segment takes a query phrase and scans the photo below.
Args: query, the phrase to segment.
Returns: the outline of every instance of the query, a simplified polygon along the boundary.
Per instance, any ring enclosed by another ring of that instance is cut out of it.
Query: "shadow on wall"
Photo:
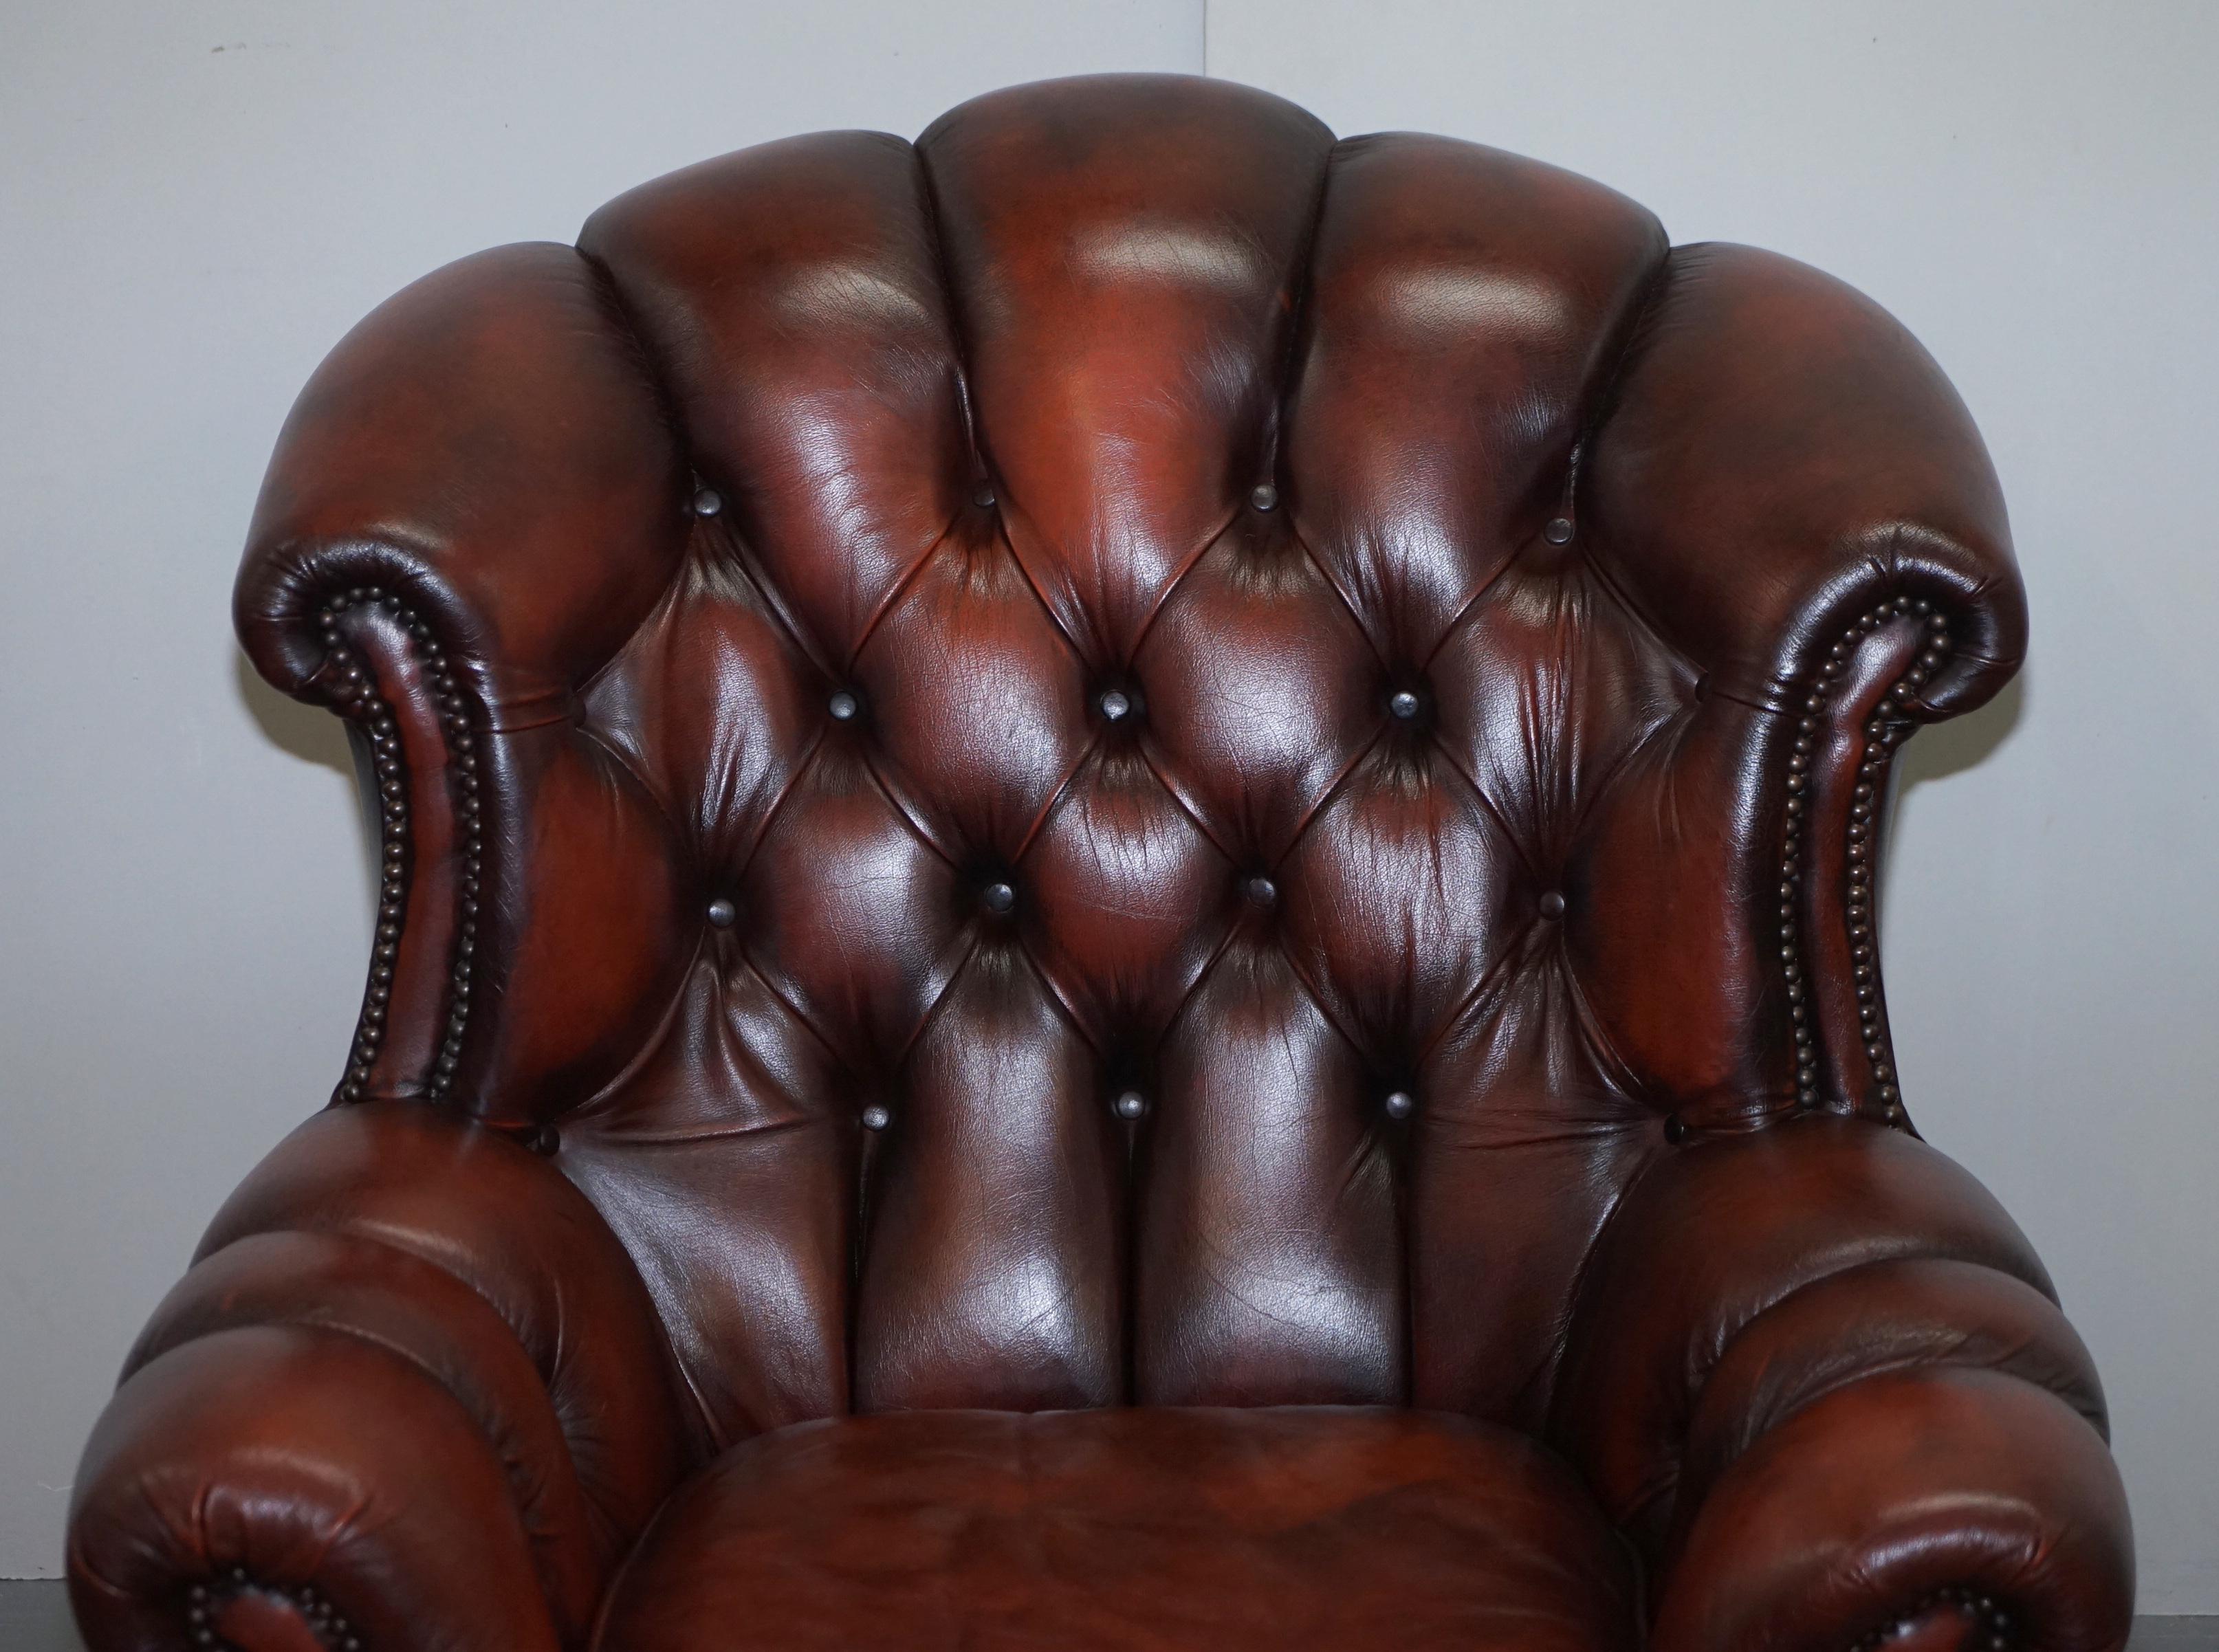
[[[1900,749],[1895,763],[1895,783],[1887,816],[1883,847],[1894,844],[1905,801],[1913,789],[1930,781],[1942,779],[1987,761],[2023,719],[2030,668],[2024,668],[1986,704],[1973,711],[1937,724],[1924,726]],[[1891,851],[1882,854],[1880,879],[1880,909],[1884,914],[1901,857]]]
[[[374,809],[375,792],[363,770],[364,754],[355,749],[348,724],[325,709],[303,704],[283,695],[263,680],[235,644],[229,653],[235,689],[241,704],[268,740],[288,755],[328,767],[351,781],[359,806],[355,816],[358,864],[366,902],[374,908],[378,896],[380,840]]]
[[[1962,717],[1923,729],[1905,745],[1898,761],[1897,808],[1911,787],[1931,779],[1942,779],[1980,764],[2001,745],[2023,717],[2029,672],[2023,668],[1988,704]]]

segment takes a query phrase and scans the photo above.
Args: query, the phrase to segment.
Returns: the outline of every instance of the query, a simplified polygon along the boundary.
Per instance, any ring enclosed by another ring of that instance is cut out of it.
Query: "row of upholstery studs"
[[[220,1584],[195,1583],[187,1592],[186,1605],[187,1635],[194,1646],[218,1652],[230,1646],[216,1632],[214,1621],[224,1600],[251,1589],[289,1604],[302,1618],[320,1643],[334,1652],[361,1652],[361,1643],[348,1621],[316,1587],[304,1584],[290,1588],[255,1583],[243,1568],[234,1568]]]
[[[1883,1115],[1893,1121],[1901,1112],[1900,1089],[1890,1063],[1878,975],[1877,936],[1872,878],[1878,804],[1893,750],[1909,731],[1892,718],[1900,713],[1948,659],[1948,627],[1942,617],[1922,612],[1926,632],[1919,655],[1883,698],[1877,713],[1867,721],[1848,827],[1846,916],[1862,1040]],[[1898,612],[1919,613],[1918,605],[1898,604]],[[1830,668],[1839,671],[1843,665],[1830,661]]]
[[[1970,1621],[1976,1644],[1990,1652],[2008,1652],[2014,1644],[2014,1621],[2009,1612],[1993,1597],[1966,1586],[1949,1586],[1932,1593],[1893,1622],[1871,1629],[1852,1643],[1851,1652],[1874,1652],[1889,1640],[1904,1638],[1915,1631],[1922,1618],[1937,1608],[1952,1607]]]
[[[1901,1116],[1900,1092],[1886,1050],[1873,914],[1871,867],[1877,812],[1892,753],[1906,732],[1894,720],[1948,658],[1948,623],[1923,599],[1898,598],[1883,601],[1862,615],[1835,641],[1803,704],[1788,761],[1780,884],[1781,948],[1795,1053],[1798,1101],[1806,1108],[1818,1105],[1818,1053],[1801,942],[1798,900],[1806,800],[1822,718],[1831,693],[1848,671],[1860,642],[1883,624],[1902,617],[1918,619],[1925,630],[1920,651],[1906,671],[1891,685],[1862,729],[1863,742],[1849,810],[1846,916],[1862,1036],[1882,1116],[1892,1122]]]
[[[339,1096],[351,1102],[363,1096],[383,1033],[397,960],[406,900],[411,818],[397,723],[366,668],[345,643],[339,621],[351,608],[376,607],[400,626],[423,670],[432,706],[438,714],[451,767],[462,848],[454,950],[450,963],[450,1008],[426,1089],[436,1100],[447,1096],[458,1067],[471,991],[471,961],[476,946],[482,850],[478,758],[460,686],[441,645],[423,618],[382,587],[364,585],[334,595],[317,612],[320,633],[335,672],[333,692],[343,711],[368,727],[381,823],[381,881],[371,971]]]

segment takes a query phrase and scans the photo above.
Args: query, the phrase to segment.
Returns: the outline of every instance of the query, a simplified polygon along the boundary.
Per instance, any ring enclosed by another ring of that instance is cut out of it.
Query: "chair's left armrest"
[[[686,1467],[693,1445],[660,1321],[631,1260],[589,1202],[548,1161],[497,1131],[422,1104],[370,1102],[330,1109],[305,1123],[256,1168],[217,1216],[190,1271],[153,1314],[88,1445],[72,1494],[69,1548],[72,1598],[89,1644],[103,1649],[182,1643],[290,1646],[301,1622],[329,1618],[330,1644],[542,1652],[584,1643],[606,1581]]]
[[[1849,1649],[1904,1623],[1940,1647],[1970,1631],[2011,1648],[2116,1649],[2132,1619],[2132,1549],[2124,1494],[2105,1443],[2103,1395],[2086,1350],[2057,1308],[2048,1277],[2017,1228],[1974,1178],[1915,1137],[1865,1121],[1820,1116],[1669,1150],[1637,1180],[1599,1237],[1575,1306],[1551,1432],[1650,1562],[1658,1649]]]
[[[547,1121],[612,1074],[645,1036],[680,949],[678,891],[662,810],[636,777],[583,727],[581,692],[670,591],[697,533],[686,455],[613,293],[598,268],[571,247],[530,243],[470,256],[410,285],[359,324],[317,369],[287,419],[266,475],[233,595],[237,632],[257,670],[277,688],[347,719],[380,835],[376,950],[338,1100],[420,1096],[513,1126]]]

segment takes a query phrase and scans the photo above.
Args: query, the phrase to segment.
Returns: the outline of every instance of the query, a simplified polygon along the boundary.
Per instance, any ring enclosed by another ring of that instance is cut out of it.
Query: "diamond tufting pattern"
[[[1206,80],[1110,76],[991,93],[907,140],[844,132],[773,143],[671,174],[602,208],[578,239],[468,258],[396,295],[332,352],[280,438],[237,588],[239,635],[269,680],[349,719],[380,803],[377,951],[334,1106],[294,1133],[235,1194],[136,1351],[76,1482],[72,1589],[90,1643],[699,1649],[883,1644],[888,1610],[918,1647],[1405,1646],[1418,1642],[1708,1652],[1926,1642],[2116,1649],[2132,1604],[2126,1519],[2095,1375],[2026,1241],[1979,1184],[1916,1136],[1887,1034],[1874,901],[1892,755],[1919,725],[1980,705],[2017,667],[2026,619],[1996,482],[1968,416],[1931,360],[1875,306],[1812,270],[1745,247],[1671,245],[1649,213],[1591,182],[1492,149],[1410,134],[1340,139],[1281,99]]]
[[[729,897],[741,916],[728,935],[674,936],[696,957],[631,1068],[568,1109],[566,1164],[612,1210],[682,1203],[708,1252],[733,1249],[720,1181],[817,1180],[856,1264],[666,1295],[721,1435],[855,1407],[1400,1400],[1514,1409],[1533,1395],[1480,1392],[1471,1346],[1442,1347],[1470,1290],[1563,1295],[1575,1259],[1467,1233],[1414,1283],[1407,1243],[1532,1177],[1535,1125],[1569,1115],[1580,1158],[1634,1164],[1659,1115],[1584,997],[1567,922],[1582,825],[1629,754],[1689,716],[1693,676],[1569,543],[1549,542],[1583,432],[1664,249],[1653,221],[1619,197],[1532,164],[1433,140],[1334,143],[1286,105],[1216,88],[1192,99],[1221,165],[1177,172],[1114,110],[1115,83],[1058,102],[987,99],[909,146],[845,135],[754,150],[646,187],[596,215],[584,239],[678,409],[694,470],[728,506],[693,524],[670,593],[586,689],[576,724],[651,792],[693,906]],[[751,1082],[812,1045],[809,1082],[767,1106]],[[1592,1227],[1616,1178],[1601,1176],[1565,1216]],[[748,1367],[811,1375],[774,1399]],[[1542,1367],[1548,1326],[1532,1325],[1515,1364]],[[819,344],[783,349],[800,315]],[[699,1151],[668,1152],[678,1118]]]

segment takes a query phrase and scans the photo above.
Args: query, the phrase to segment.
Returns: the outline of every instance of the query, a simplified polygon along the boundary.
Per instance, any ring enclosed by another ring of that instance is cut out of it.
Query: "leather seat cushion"
[[[1082,1652],[1155,1649],[1385,1649],[1588,1652],[1637,1643],[1636,1583],[1628,1556],[1570,1470],[1524,1436],[1456,1417],[1378,1408],[1143,1409],[1047,1413],[917,1412],[799,1424],[737,1445],[677,1494],[648,1534],[611,1599],[599,1644],[608,1652],[738,1652],[742,1649],[1064,1649]]]

